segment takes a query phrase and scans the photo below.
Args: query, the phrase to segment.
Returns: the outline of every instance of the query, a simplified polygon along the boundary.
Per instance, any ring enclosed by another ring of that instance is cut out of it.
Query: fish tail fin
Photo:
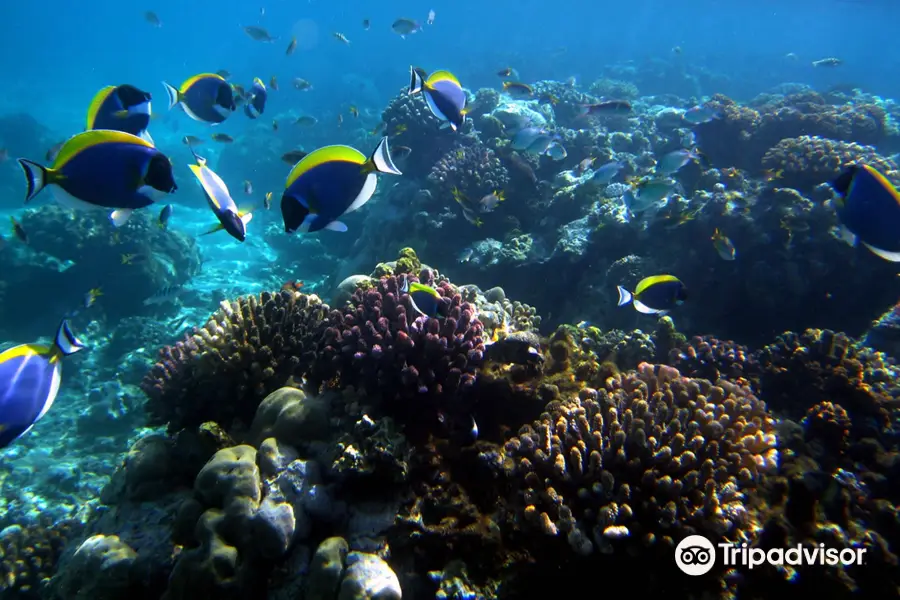
[[[176,88],[165,82],[162,83],[167,93],[169,102],[168,106],[170,110],[176,106],[183,98],[183,94]]]
[[[75,353],[85,348],[85,344],[76,337],[69,327],[68,321],[65,317],[60,324],[55,337],[54,345],[63,356],[67,356]]]
[[[617,306],[622,306],[631,303],[633,299],[633,295],[627,290],[621,286],[617,286],[619,297]]]
[[[410,95],[416,94],[422,91],[423,83],[422,78],[416,70],[412,65],[410,68],[410,83],[408,93]]]
[[[51,182],[51,169],[29,160],[20,158],[18,161],[24,172],[26,178],[27,188],[25,202],[26,204],[32,200],[47,184]]]
[[[378,172],[387,174],[402,175],[402,172],[396,166],[390,154],[388,141],[388,137],[384,136],[381,140],[369,158],[366,164]]]
[[[206,166],[207,162],[205,158],[198,155],[194,150],[193,146],[189,145],[192,154],[198,166],[202,167]]]

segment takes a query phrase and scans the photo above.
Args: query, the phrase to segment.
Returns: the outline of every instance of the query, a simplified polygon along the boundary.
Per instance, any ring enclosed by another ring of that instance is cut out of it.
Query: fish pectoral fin
[[[347,226],[343,222],[337,221],[333,221],[329,223],[323,228],[325,229],[337,232],[345,232],[348,230]]]
[[[133,213],[133,209],[118,209],[110,212],[109,218],[114,227],[120,227],[124,225],[129,220]]]
[[[839,238],[844,242],[851,246],[856,246],[858,242],[857,236],[850,231],[847,227],[841,225],[839,228]]]
[[[900,262],[900,252],[892,252],[876,248],[868,244],[863,243],[869,250],[878,256],[888,261],[893,262]]]
[[[245,226],[253,219],[252,210],[248,210],[246,211],[242,211],[237,214]]]
[[[220,223],[211,227],[210,229],[205,232],[200,234],[200,236],[203,236],[215,233],[224,229],[224,226]]]

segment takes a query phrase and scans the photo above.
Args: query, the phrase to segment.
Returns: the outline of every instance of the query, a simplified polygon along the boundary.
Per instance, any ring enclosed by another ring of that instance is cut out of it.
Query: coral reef
[[[714,385],[705,380],[683,378],[674,368],[641,364],[637,371],[609,378],[603,390],[583,389],[578,398],[549,403],[543,417],[504,446],[525,486],[522,496],[523,518],[548,536],[564,535],[577,554],[589,554],[595,547],[610,552],[620,540],[639,547],[659,542],[669,547],[689,532],[738,541],[750,540],[758,525],[743,501],[765,473],[776,470],[778,462],[773,420],[763,403],[744,388],[722,381]]]
[[[171,431],[213,420],[227,429],[251,422],[260,400],[295,377],[298,381],[314,358],[324,328],[328,308],[317,296],[285,291],[238,298],[233,301],[223,301],[220,308],[206,324],[174,345],[161,349],[159,359],[142,382],[142,388],[148,395],[147,411],[154,423],[168,425]]]
[[[53,573],[69,539],[77,535],[81,525],[75,521],[67,520],[56,523],[41,523],[25,526],[17,525],[9,526],[0,531],[0,598],[16,598],[20,599],[39,598],[43,586]]]
[[[794,188],[804,193],[810,193],[819,185],[835,178],[847,164],[858,163],[866,164],[876,168],[896,183],[900,183],[900,173],[896,164],[892,160],[879,156],[874,147],[805,135],[794,138],[785,138],[767,151],[762,159],[762,166],[771,173],[772,180],[776,185]]]
[[[452,201],[454,189],[458,191],[471,202],[476,203],[484,196],[496,191],[502,191],[509,182],[509,173],[493,150],[479,143],[462,144],[446,152],[432,167],[427,179],[433,194],[445,202]]]

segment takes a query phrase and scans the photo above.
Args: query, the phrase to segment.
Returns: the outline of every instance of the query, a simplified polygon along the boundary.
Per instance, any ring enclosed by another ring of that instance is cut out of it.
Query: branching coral
[[[596,546],[606,550],[623,537],[645,545],[660,541],[668,545],[693,532],[741,541],[757,526],[743,499],[765,473],[777,468],[777,454],[773,420],[762,403],[745,388],[721,381],[714,385],[708,381],[681,377],[674,368],[643,363],[638,370],[610,377],[602,390],[583,389],[577,398],[551,402],[543,416],[504,446],[514,465],[514,471],[524,479],[523,512],[526,520],[549,535],[564,534],[575,550],[586,555]]]
[[[315,385],[337,377],[341,386],[358,386],[370,394],[381,394],[382,400],[388,404],[399,399],[416,399],[415,407],[421,407],[429,399],[452,398],[473,384],[477,368],[483,359],[484,345],[482,336],[483,326],[474,316],[474,310],[445,279],[439,282],[430,281],[431,272],[424,269],[419,278],[409,276],[409,281],[431,284],[440,296],[441,309],[437,318],[417,314],[408,294],[400,292],[403,276],[383,276],[372,288],[356,290],[346,310],[331,312],[323,340],[323,349],[319,354],[310,379]]]
[[[205,325],[173,346],[161,349],[160,360],[143,380],[142,387],[149,397],[147,408],[154,423],[168,423],[171,431],[213,420],[229,430],[238,421],[248,425],[264,395],[282,386],[293,376],[299,380],[313,359],[324,328],[328,308],[317,296],[285,291],[273,294],[265,292],[257,296],[242,297],[230,302],[223,301],[220,308]]]

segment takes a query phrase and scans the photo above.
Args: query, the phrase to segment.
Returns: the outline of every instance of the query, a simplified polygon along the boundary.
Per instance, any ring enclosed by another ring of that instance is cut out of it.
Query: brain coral
[[[153,423],[168,423],[171,431],[213,420],[229,430],[236,419],[248,425],[252,420],[259,402],[269,393],[281,387],[293,376],[301,377],[313,357],[324,328],[328,307],[316,296],[287,291],[238,298],[231,302],[223,301],[220,308],[205,325],[181,341],[160,351],[160,358],[142,382],[142,388],[149,397],[147,408]]]
[[[550,535],[564,534],[575,551],[588,555],[596,546],[609,551],[617,538],[648,545],[660,541],[668,545],[693,532],[740,541],[759,526],[743,501],[746,493],[755,487],[763,474],[777,467],[778,457],[773,421],[764,404],[745,388],[720,380],[715,386],[710,381],[682,377],[675,368],[642,363],[637,370],[609,377],[604,390],[583,389],[578,397],[551,402],[534,426],[526,426],[504,446],[514,472],[524,478],[524,518]]]

